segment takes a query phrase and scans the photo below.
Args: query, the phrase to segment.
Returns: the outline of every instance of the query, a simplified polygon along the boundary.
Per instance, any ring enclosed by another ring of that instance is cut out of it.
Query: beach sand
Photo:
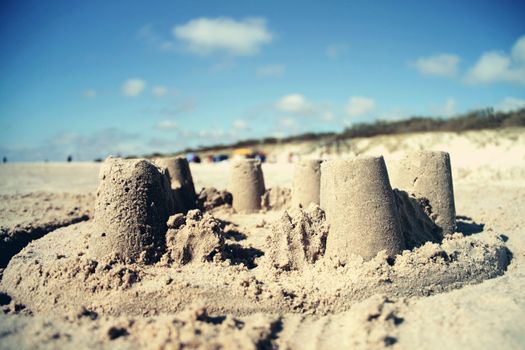
[[[398,255],[394,262],[381,252],[368,262],[354,256],[343,262],[324,257],[324,240],[328,232],[318,207],[301,210],[265,209],[255,214],[237,214],[225,206],[208,213],[197,211],[168,220],[167,253],[159,263],[147,266],[111,260],[93,262],[86,247],[96,231],[92,218],[100,163],[54,163],[8,164],[0,166],[1,221],[3,237],[22,235],[20,227],[41,232],[39,236],[12,259],[2,274],[0,301],[5,314],[0,316],[0,348],[177,348],[338,349],[342,348],[517,349],[525,347],[525,221],[525,129],[510,129],[461,133],[428,133],[359,139],[340,144],[338,158],[361,156],[384,156],[389,173],[404,154],[422,149],[450,152],[459,232],[439,243],[428,243]],[[228,188],[231,163],[190,165],[197,193],[202,187]],[[263,163],[264,182],[267,189],[292,187],[293,163]],[[333,146],[317,147],[311,144],[295,144],[270,151],[276,160],[293,151],[307,158],[335,158]],[[287,191],[274,191],[277,197],[287,196]],[[0,250],[3,256],[7,251],[3,240]],[[169,241],[169,237],[185,237],[181,240]]]

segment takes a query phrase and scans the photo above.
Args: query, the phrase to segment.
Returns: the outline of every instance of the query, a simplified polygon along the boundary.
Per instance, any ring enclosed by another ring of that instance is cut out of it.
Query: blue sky
[[[5,155],[11,160],[64,160],[69,153],[81,161],[113,154],[142,154],[155,151],[168,152],[191,146],[228,142],[252,137],[283,136],[309,131],[338,131],[353,123],[383,119],[397,119],[414,115],[438,115],[446,117],[474,109],[492,106],[503,111],[525,106],[525,6],[517,1],[479,1],[475,4],[455,1],[263,1],[88,1],[3,1],[0,7],[0,33],[3,40],[0,56],[0,156]]]

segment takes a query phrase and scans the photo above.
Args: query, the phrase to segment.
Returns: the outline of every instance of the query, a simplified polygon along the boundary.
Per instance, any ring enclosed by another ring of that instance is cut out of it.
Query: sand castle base
[[[180,311],[193,302],[204,303],[210,313],[245,315],[261,311],[272,313],[314,313],[319,315],[347,310],[355,303],[377,293],[395,296],[423,296],[442,292],[502,275],[509,263],[508,252],[503,242],[496,237],[464,237],[457,233],[439,244],[428,243],[411,251],[405,251],[394,260],[382,252],[367,262],[355,255],[343,263],[325,256],[312,259],[306,257],[296,269],[276,268],[268,254],[271,250],[294,251],[281,240],[254,246],[242,245],[242,238],[220,230],[211,217],[191,216],[188,228],[197,227],[201,235],[195,237],[190,231],[182,231],[187,249],[200,253],[190,259],[170,262],[163,260],[154,265],[131,264],[113,260],[92,260],[86,254],[86,245],[93,230],[92,222],[82,223],[58,230],[37,241],[33,242],[14,258],[4,272],[1,288],[35,312],[67,312],[78,309],[81,305],[100,314],[117,315],[147,315]],[[296,231],[286,222],[304,223],[304,218],[313,218],[309,213],[291,214],[291,219],[281,218],[281,234],[294,236]],[[210,238],[205,245],[193,246],[191,242],[207,231]],[[186,230],[178,219],[168,225]],[[236,214],[227,218],[235,223],[242,215]],[[268,235],[272,234],[270,226],[258,232]],[[311,228],[318,229],[316,225],[303,225],[307,231]],[[214,254],[207,254],[207,250],[214,250]],[[320,252],[317,247],[312,252]]]

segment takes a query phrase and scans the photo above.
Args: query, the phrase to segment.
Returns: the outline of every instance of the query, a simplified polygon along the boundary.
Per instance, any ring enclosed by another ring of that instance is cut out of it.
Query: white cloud
[[[237,56],[252,55],[258,53],[262,45],[270,43],[273,37],[266,27],[266,22],[264,18],[248,18],[241,20],[237,20],[225,17],[217,18],[208,18],[202,17],[190,21],[182,25],[174,27],[173,32],[176,38],[185,42],[189,51],[197,54],[204,55],[210,54],[216,52],[223,52],[228,54]]]
[[[138,79],[128,79],[122,86],[122,93],[127,96],[134,97],[140,95],[140,94],[144,89],[146,84],[144,80]]]
[[[311,104],[307,101],[303,95],[299,94],[291,94],[283,96],[277,103],[276,108],[280,111],[284,112],[299,113],[303,113],[311,110]]]
[[[140,28],[137,34],[137,37],[148,45],[156,48],[161,51],[173,51],[175,48],[175,44],[173,39],[169,40],[164,37],[156,32],[151,24],[147,24]]]
[[[511,79],[511,75],[509,74],[509,70],[511,62],[510,58],[501,52],[491,51],[483,54],[475,65],[472,67],[467,75],[467,81],[471,83],[489,83],[497,81],[503,81]]]
[[[348,45],[344,44],[334,44],[327,46],[325,50],[325,54],[330,58],[333,59],[337,59],[341,57],[344,52],[348,49]]]
[[[153,87],[153,94],[158,97],[160,97],[165,96],[168,91],[168,89],[164,86],[160,85]]]
[[[512,49],[511,54],[512,58],[517,62],[524,62],[525,64],[525,35],[524,35],[517,40]]]
[[[441,116],[449,117],[455,115],[456,113],[457,104],[455,99],[453,98],[448,98],[444,104],[444,105],[432,108],[431,108],[433,112]]]
[[[231,70],[236,66],[236,62],[230,58],[225,58],[214,64],[212,68],[215,71],[227,71]]]
[[[274,65],[268,65],[260,67],[257,70],[257,76],[262,77],[279,77],[283,75],[285,71],[285,65],[276,64]]]
[[[279,122],[280,126],[288,128],[295,128],[297,125],[297,121],[292,117],[284,117],[279,120]]]
[[[321,118],[323,120],[329,122],[334,120],[334,114],[330,111],[326,111],[322,113]]]
[[[160,129],[158,130],[168,131],[175,130],[178,128],[178,124],[175,122],[171,120],[162,120],[164,121],[159,121],[159,122],[155,124],[155,128]]]
[[[374,99],[366,97],[360,96],[354,96],[350,98],[350,99],[346,107],[346,113],[351,117],[355,117],[365,115],[371,113],[375,108],[375,103]]]
[[[378,116],[378,120],[397,121],[407,119],[415,114],[409,110],[397,108],[394,108],[390,110],[382,113]]]
[[[0,154],[6,154],[10,159],[36,161],[43,161],[43,159],[65,161],[68,155],[72,155],[74,161],[84,160],[92,160],[96,158],[104,158],[111,154],[114,155],[121,154],[125,155],[136,154],[141,151],[141,135],[124,131],[116,128],[108,128],[87,133],[83,132],[82,133],[66,131],[55,134],[44,140],[39,144],[28,146],[21,146],[13,145],[6,149],[0,150]]]
[[[451,116],[455,114],[456,114],[456,102],[454,98],[448,98],[444,106],[443,107],[442,114],[446,116]]]
[[[458,67],[460,61],[460,57],[456,55],[450,54],[440,54],[438,55],[422,58],[417,59],[413,64],[414,66],[421,74],[426,75],[445,77],[451,78],[457,75]]]
[[[518,110],[525,108],[525,99],[520,99],[512,97],[505,97],[500,103],[495,106],[495,110],[499,112],[510,112]]]
[[[489,51],[482,54],[479,59],[468,72],[465,78],[465,82],[472,84],[488,84],[500,82],[505,82],[525,85],[525,35],[517,40],[512,49],[510,55],[500,51]]]
[[[234,130],[248,130],[249,128],[248,124],[245,120],[241,119],[238,119],[233,122],[232,126]]]
[[[88,89],[83,92],[83,96],[86,98],[95,98],[97,96],[97,92],[93,89]]]

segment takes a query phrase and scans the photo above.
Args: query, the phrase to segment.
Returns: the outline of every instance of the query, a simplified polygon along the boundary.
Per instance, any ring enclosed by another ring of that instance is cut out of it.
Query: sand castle
[[[448,153],[442,152],[421,151],[419,152],[409,153],[393,166],[392,177],[392,186],[404,190],[418,198],[424,198],[428,200],[431,212],[430,217],[442,231],[442,235],[450,234],[454,232],[456,226],[455,219],[455,207],[451,168],[450,157]]]
[[[173,194],[175,205],[175,212],[187,212],[188,210],[196,208],[197,197],[189,164],[186,158],[176,157],[172,157],[168,158],[158,158],[154,160],[155,164],[166,169],[169,177]]]
[[[391,258],[400,253],[403,249],[416,247],[428,241],[437,242],[446,234],[454,232],[455,224],[455,215],[449,155],[442,152],[422,152],[405,157],[396,170],[395,182],[401,190],[392,190],[386,165],[382,157],[375,157],[328,161],[323,163],[319,160],[304,160],[296,163],[291,201],[295,207],[306,207],[311,204],[319,204],[326,213],[326,220],[330,227],[326,245],[326,255],[344,260],[355,254],[368,261],[384,249]],[[131,260],[142,259],[164,249],[167,217],[175,212],[186,212],[197,205],[194,185],[187,160],[182,158],[171,158],[154,161],[161,169],[144,160],[130,161],[109,158],[100,170],[101,181],[96,202],[95,221],[101,236],[93,239],[92,250],[97,257],[115,254]],[[233,208],[239,213],[252,213],[260,210],[262,205],[269,210],[269,193],[265,192],[264,180],[260,160],[239,160],[232,164],[230,185],[233,198]],[[167,182],[167,177],[171,182],[171,197]],[[436,225],[441,231],[436,235]]]
[[[170,188],[166,174],[147,160],[128,160],[108,158],[101,167],[99,176],[100,182],[96,197],[94,221],[96,230],[90,243],[90,252],[94,257],[101,258],[111,257],[115,255],[124,260],[137,261],[150,261],[163,247],[167,228],[166,223],[173,210],[173,202],[170,192]]]
[[[435,224],[425,216],[413,226],[410,222],[415,214],[426,216],[424,202],[401,191],[392,190],[383,157],[328,161],[321,164],[320,199],[321,207],[311,204],[305,208],[295,207],[288,211],[269,213],[260,210],[264,184],[260,161],[244,160],[233,164],[231,178],[234,212],[228,207],[221,211],[192,210],[173,215],[173,198],[167,172],[145,160],[109,159],[102,165],[94,219],[55,231],[32,243],[13,258],[3,274],[1,288],[34,311],[71,310],[78,306],[79,294],[83,303],[102,315],[138,315],[177,312],[192,302],[203,303],[211,313],[245,315],[258,312],[324,314],[348,310],[357,302],[377,293],[400,296],[426,295],[441,292],[502,275],[510,261],[504,242],[497,237],[484,239],[456,234],[440,239],[419,234],[418,229],[426,231]],[[264,220],[277,217],[267,224]]]
[[[336,160],[324,162],[321,167],[321,207],[325,210],[330,229],[327,241],[326,254],[344,259],[356,254],[368,260],[376,256],[379,251],[385,250],[389,256],[393,256],[401,252],[405,246],[398,219],[396,205],[390,184],[385,163],[382,157],[374,157],[349,160]]]
[[[319,205],[320,203],[321,160],[315,159],[313,160],[303,160],[299,161],[295,164],[292,191],[292,206],[308,207],[311,203]]]
[[[231,167],[230,190],[233,196],[233,207],[237,212],[246,213],[252,213],[261,209],[261,200],[265,190],[264,178],[261,167],[261,163],[259,160],[249,159],[242,159],[234,162]]]

